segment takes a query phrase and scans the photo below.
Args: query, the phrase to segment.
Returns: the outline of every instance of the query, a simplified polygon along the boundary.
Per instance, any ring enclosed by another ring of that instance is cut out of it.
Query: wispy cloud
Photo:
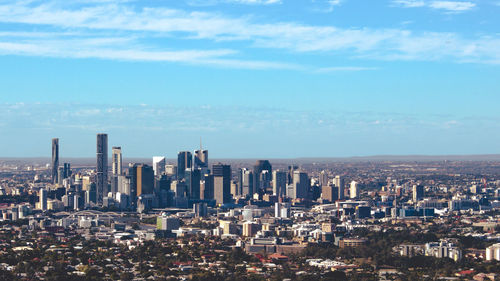
[[[475,4],[476,3],[464,1],[466,2],[459,1],[461,2],[455,1],[434,1],[429,4],[429,7],[436,9],[439,9],[454,12],[461,12],[469,10],[475,7],[477,5]]]
[[[377,70],[380,68],[373,67],[369,67],[351,66],[338,66],[334,67],[328,67],[320,68],[316,71],[321,73],[336,72],[346,72],[365,71]]]
[[[452,13],[457,13],[467,11],[472,9],[476,7],[476,3],[468,1],[440,1],[418,0],[393,0],[393,3],[399,6],[407,8],[412,8],[427,7],[432,9],[441,10]]]
[[[311,53],[320,52],[333,56],[341,56],[353,59],[360,58],[391,60],[445,60],[457,62],[491,63],[498,64],[500,60],[500,39],[496,36],[484,36],[473,38],[465,38],[456,33],[434,32],[414,32],[405,29],[389,28],[384,29],[364,28],[342,28],[331,26],[310,25],[293,22],[258,22],[252,17],[236,17],[226,16],[219,13],[189,11],[160,7],[138,7],[133,4],[113,3],[95,4],[73,7],[60,2],[29,2],[9,3],[0,4],[0,22],[28,24],[44,30],[41,34],[53,33],[55,38],[35,40],[37,38],[20,38],[13,35],[0,37],[0,51],[4,54],[39,55],[69,57],[95,57],[107,59],[181,62],[229,67],[254,68],[260,69],[273,68],[296,69],[305,68],[292,63],[268,61],[264,60],[248,61],[242,58],[248,48],[287,50],[291,53]],[[210,40],[213,46],[223,46],[235,42],[245,42],[245,47],[236,49],[226,47],[204,50],[167,49],[163,46],[157,46],[148,39],[159,37],[180,41]],[[104,44],[90,47],[88,40],[105,40],[113,33],[111,40],[126,40],[122,42]],[[419,5],[420,1],[398,0],[401,5]],[[68,32],[79,32],[84,33],[83,37],[62,35]],[[452,8],[449,4],[438,4],[444,7]],[[337,4],[341,2],[334,1],[330,4]],[[433,3],[437,5],[438,1],[424,3]]]
[[[265,5],[282,4],[282,0],[187,0],[187,4],[194,6],[210,6],[220,4],[234,4],[253,5]]]

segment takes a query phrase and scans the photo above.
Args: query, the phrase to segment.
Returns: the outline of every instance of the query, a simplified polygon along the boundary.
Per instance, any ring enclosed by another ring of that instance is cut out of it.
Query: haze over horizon
[[[500,154],[500,92],[500,38],[498,33],[500,4],[495,0],[470,1],[404,0],[365,1],[353,0],[268,0],[94,1],[31,0],[27,1],[0,1],[0,64],[0,157],[37,157],[50,155],[50,138],[60,137],[61,157],[95,156],[97,132],[109,133],[109,146],[121,146],[125,157],[161,155],[172,157],[179,151],[198,149],[200,135],[207,150],[216,158],[246,158],[351,157],[359,155],[465,155]]]

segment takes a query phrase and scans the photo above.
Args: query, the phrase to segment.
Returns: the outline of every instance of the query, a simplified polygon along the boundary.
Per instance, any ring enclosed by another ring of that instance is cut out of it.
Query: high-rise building
[[[279,196],[277,197],[282,197],[286,196],[287,175],[284,171],[275,170],[277,171],[273,171],[273,180],[272,178],[273,184],[273,194]]]
[[[112,172],[113,176],[122,175],[122,154],[121,147],[112,147]]]
[[[334,180],[334,185],[337,187],[338,191],[338,200],[343,200],[344,198],[344,180],[341,176],[337,175]]]
[[[165,173],[166,158],[162,156],[154,156],[153,159],[153,166],[154,174],[157,178],[158,177]]]
[[[324,185],[320,188],[322,188],[322,196],[321,194],[322,199],[326,200],[330,202],[334,202],[338,200],[339,196],[339,194],[338,196],[339,188],[333,185]]]
[[[351,199],[355,199],[359,197],[359,193],[358,184],[356,181],[352,181],[350,185],[350,190],[349,194]]]
[[[96,153],[97,159],[96,180],[97,204],[101,206],[103,202],[104,195],[108,193],[108,182],[107,178],[108,174],[108,134],[97,134],[97,151]]]
[[[320,186],[324,186],[328,185],[329,181],[328,172],[324,170],[323,169],[320,173],[319,178],[319,182]]]
[[[420,185],[413,185],[413,202],[415,203],[419,201],[419,200],[424,198],[424,186]]]
[[[253,192],[256,193],[262,194],[266,192],[266,189],[270,187],[270,184],[272,176],[272,167],[269,161],[267,160],[258,160],[254,166],[253,169]]]
[[[253,195],[253,172],[245,168],[241,168],[239,171],[238,176],[239,185],[238,185],[240,189],[240,195],[244,196]]]
[[[201,199],[208,200],[213,200],[214,198],[214,175],[212,174],[208,174],[204,176],[204,179],[201,185],[200,190],[200,196],[202,196]]]
[[[308,196],[308,192],[310,184],[309,178],[307,173],[300,171],[294,171],[293,176],[293,191],[291,195],[292,200],[293,199],[302,198],[307,198]]]
[[[230,165],[219,164],[212,165],[212,171],[214,178],[214,198],[217,204],[225,204],[230,203],[231,199],[230,189],[231,181],[231,169]]]
[[[135,164],[129,168],[129,175],[131,179],[131,193],[135,192],[133,195],[134,198],[146,194],[153,194],[154,186],[154,172],[152,167],[148,165],[144,164]]]
[[[51,172],[52,178],[52,183],[55,184],[57,183],[58,179],[59,156],[59,139],[57,138],[53,138],[52,141],[52,174]]]
[[[70,163],[64,163],[63,166],[63,178],[65,179],[70,177],[71,175],[71,167]]]
[[[39,200],[40,210],[45,211],[47,210],[47,199],[48,193],[46,189],[45,188],[41,188],[39,192]]]
[[[200,150],[196,150],[194,153],[194,167],[197,168],[204,170],[208,169],[208,150],[202,150],[200,147]]]
[[[192,156],[191,152],[187,151],[183,151],[178,153],[177,177],[178,181],[184,178],[185,171],[186,169],[190,169],[192,166]]]
[[[292,165],[290,166],[288,166],[288,180],[287,184],[293,184],[293,175],[294,171],[298,169],[298,166]]]
[[[201,173],[201,169],[186,169],[184,178],[188,191],[188,198],[197,200],[200,199],[200,189]]]

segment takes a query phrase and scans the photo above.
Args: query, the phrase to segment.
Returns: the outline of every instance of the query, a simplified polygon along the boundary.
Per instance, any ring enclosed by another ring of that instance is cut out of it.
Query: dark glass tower
[[[258,160],[254,166],[253,177],[253,188],[252,192],[261,194],[265,193],[264,187],[265,188],[267,188],[266,184],[270,183],[272,176],[272,167],[269,161],[267,160]],[[261,175],[263,171],[267,171],[268,172],[262,175]],[[261,177],[263,176],[264,178]]]
[[[97,154],[96,152],[97,160],[96,180],[97,204],[102,206],[104,196],[107,192],[108,186],[107,188],[108,182],[107,178],[108,174],[108,134],[97,134]]]
[[[199,169],[187,169],[185,172],[185,180],[188,190],[188,198],[197,200],[200,199],[200,190],[201,170]]]
[[[230,203],[231,199],[231,195],[230,191],[231,187],[231,169],[230,165],[219,164],[212,165],[212,171],[214,178],[214,198],[217,204],[223,204]]]
[[[178,157],[177,174],[177,179],[180,180],[184,178],[186,169],[190,169],[192,166],[192,156],[191,152],[187,151],[183,151],[178,153]]]
[[[52,170],[51,174],[52,178],[52,183],[55,184],[56,184],[58,180],[58,176],[59,156],[59,139],[57,138],[53,138],[52,141]]]

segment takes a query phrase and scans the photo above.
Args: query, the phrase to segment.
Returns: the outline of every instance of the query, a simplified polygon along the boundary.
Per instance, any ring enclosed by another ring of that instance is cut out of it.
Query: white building
[[[359,197],[359,193],[358,184],[356,181],[352,181],[350,185],[350,198],[353,199],[357,198]]]
[[[486,260],[489,261],[495,260],[500,261],[500,243],[498,243],[486,248]]]

